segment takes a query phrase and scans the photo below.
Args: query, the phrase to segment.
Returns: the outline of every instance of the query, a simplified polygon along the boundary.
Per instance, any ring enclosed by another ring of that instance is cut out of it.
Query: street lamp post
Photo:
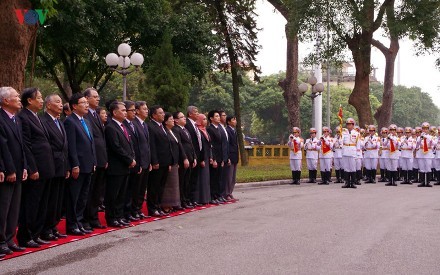
[[[118,46],[118,52],[119,56],[114,53],[110,53],[106,56],[105,60],[110,69],[122,75],[123,79],[123,101],[125,101],[127,92],[126,89],[126,76],[134,71],[138,70],[138,68],[144,63],[144,58],[142,54],[138,53],[133,53],[130,57],[131,47],[127,43],[123,43]],[[130,65],[134,65],[136,67],[132,70],[129,69]],[[120,67],[120,69],[117,68]]]
[[[312,127],[317,128],[317,125],[315,125],[315,118],[314,99],[319,96],[321,95],[324,90],[324,85],[321,83],[317,83],[317,78],[314,76],[310,76],[307,81],[307,83],[303,83],[298,86],[299,91],[303,97],[305,95],[306,96],[310,98],[311,98],[312,102],[312,124],[311,122]],[[306,93],[308,89],[308,84],[312,85],[311,86],[311,94],[306,94]]]

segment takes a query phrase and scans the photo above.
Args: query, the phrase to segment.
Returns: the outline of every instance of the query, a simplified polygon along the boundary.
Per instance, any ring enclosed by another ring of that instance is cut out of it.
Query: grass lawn
[[[242,166],[238,166],[237,171],[237,183],[274,180],[285,179],[291,179],[291,172],[288,159],[271,159],[257,160],[251,159],[249,166],[244,167]],[[308,172],[306,168],[305,161],[303,161],[302,172],[301,177],[303,178],[308,177]]]

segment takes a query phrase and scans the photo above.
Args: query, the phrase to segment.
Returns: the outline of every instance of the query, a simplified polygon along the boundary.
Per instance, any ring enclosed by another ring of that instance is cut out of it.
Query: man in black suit
[[[41,237],[44,240],[55,240],[67,237],[66,235],[62,234],[58,231],[57,226],[61,219],[63,207],[65,190],[65,183],[70,175],[70,167],[68,157],[68,147],[67,138],[63,123],[60,120],[60,115],[62,114],[63,108],[62,100],[58,94],[50,94],[45,99],[45,107],[46,111],[41,118],[42,123],[47,131],[55,165],[55,175],[51,182],[48,208],[45,225]]]
[[[222,179],[220,183],[220,192],[221,196],[220,196],[219,200],[226,203],[226,198],[225,200],[226,195],[227,175],[229,168],[230,164],[231,165],[228,154],[229,148],[229,140],[228,135],[226,129],[227,126],[226,121],[227,116],[224,110],[219,110],[220,120],[219,127],[221,136],[222,144],[223,159],[227,159],[222,170],[222,175],[221,177]]]
[[[196,159],[200,160],[203,158],[201,157],[202,143],[201,134],[196,124],[199,114],[198,108],[195,106],[187,106],[187,122],[185,127],[191,135],[191,139],[194,149],[196,155]],[[195,200],[195,193],[197,192],[198,172],[199,169],[192,169],[190,177],[190,187],[189,185],[190,193],[189,198],[194,206],[198,206],[197,202]]]
[[[107,161],[107,153],[103,122],[101,120],[99,115],[96,111],[96,108],[99,107],[100,97],[95,88],[87,88],[83,93],[89,104],[89,111],[84,117],[89,120],[93,130],[93,138],[95,146],[96,160],[97,163],[95,171],[92,176],[91,181],[91,187],[89,192],[89,196],[85,212],[85,217],[86,223],[83,225],[85,229],[91,230],[91,228],[97,228],[102,229],[107,227],[100,223],[98,216],[99,207],[103,204],[103,200],[105,191],[105,171],[108,165]]]
[[[148,185],[149,189],[147,191],[147,204],[149,213],[153,216],[161,216],[165,215],[160,206],[160,198],[162,197],[170,166],[173,160],[169,138],[162,124],[164,120],[165,113],[160,106],[152,106],[150,109],[150,121],[148,125],[150,136],[151,162],[152,166],[152,171],[150,172]]]
[[[128,180],[127,188],[125,197],[124,214],[124,218],[126,222],[134,221],[138,221],[141,217],[135,217],[137,213],[133,207],[133,201],[137,198],[137,194],[139,189],[140,179],[144,168],[141,165],[141,158],[142,152],[140,149],[140,142],[139,138],[140,133],[136,130],[133,122],[136,117],[136,113],[135,102],[128,100],[124,102],[126,110],[126,118],[123,122],[130,136],[130,140],[133,146],[136,163],[136,166],[130,169],[130,174]]]
[[[213,110],[208,113],[208,120],[210,121],[210,125],[207,127],[207,131],[211,139],[213,159],[213,162],[210,166],[210,177],[211,199],[212,199],[210,203],[218,204],[219,203],[224,203],[224,200],[222,200],[222,190],[221,186],[222,182],[222,171],[225,164],[227,164],[227,156],[224,151],[222,144],[222,136],[220,127],[220,116],[218,111]]]
[[[237,122],[235,116],[228,116],[226,120],[228,126],[226,128],[228,135],[228,155],[230,163],[227,167],[227,171],[226,175],[227,179],[226,184],[226,192],[225,192],[227,200],[234,199],[232,194],[235,186],[236,180],[236,176],[237,166],[239,159],[238,140],[237,136],[236,127]]]
[[[26,88],[22,93],[21,101],[24,108],[18,115],[22,123],[23,139],[25,146],[24,148],[26,155],[29,176],[28,181],[23,184],[22,199],[17,237],[18,242],[21,246],[30,247],[39,247],[44,244],[48,244],[51,242],[42,240],[40,236],[44,228],[48,206],[51,183],[51,181],[54,176],[55,165],[47,131],[37,114],[43,107],[43,100],[41,92],[36,88]]]
[[[179,167],[178,171],[179,175],[179,185],[180,197],[181,203],[183,208],[194,208],[191,201],[190,186],[190,177],[192,172],[194,171],[197,164],[197,158],[195,150],[192,141],[191,135],[185,127],[186,123],[187,123],[185,115],[181,112],[174,112],[173,117],[175,122],[175,126],[171,129],[174,133],[180,140],[187,159],[183,160],[179,160]]]
[[[135,215],[134,217],[143,219],[148,217],[142,213],[143,202],[145,201],[145,196],[147,189],[148,180],[149,174],[152,168],[151,164],[150,145],[150,140],[148,127],[145,121],[148,117],[148,107],[145,101],[136,101],[135,106],[136,117],[132,122],[134,125],[135,129],[138,134],[140,155],[140,165],[142,169],[139,180],[139,188],[133,195],[132,209],[133,209]]]
[[[22,189],[22,182],[27,179],[27,170],[26,156],[24,152],[24,144],[22,138],[22,128],[20,119],[15,115],[22,108],[20,97],[16,90],[11,87],[0,87],[0,104],[2,108],[0,110],[0,140],[2,159],[4,166],[4,175],[0,174],[0,181],[4,181],[0,185],[0,254],[10,254],[14,252],[22,251],[25,249],[16,245],[14,241],[18,222]]]
[[[72,113],[64,122],[65,129],[67,136],[68,142],[69,162],[71,167],[71,177],[67,185],[66,220],[66,230],[68,234],[75,235],[83,235],[93,232],[84,228],[82,223],[84,220],[84,213],[90,188],[91,176],[94,171],[96,164],[95,147],[93,137],[93,132],[91,124],[84,116],[88,113],[88,101],[82,94],[76,93],[70,98],[69,103]]]
[[[129,136],[128,130],[124,124],[127,114],[125,104],[121,102],[115,102],[109,105],[109,110],[111,119],[109,119],[105,129],[106,142],[107,146],[108,159],[107,180],[105,198],[106,208],[105,215],[108,227],[119,227],[128,226],[131,224],[123,219],[125,195],[130,169],[136,166],[135,156],[131,140],[133,138]]]

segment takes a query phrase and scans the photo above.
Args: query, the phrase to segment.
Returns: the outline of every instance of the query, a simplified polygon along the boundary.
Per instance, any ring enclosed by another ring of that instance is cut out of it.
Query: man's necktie
[[[129,124],[134,134],[135,133],[136,133],[134,126],[135,125],[131,122],[129,122]]]
[[[92,140],[92,138],[89,130],[88,127],[83,118],[80,119],[80,120],[83,127],[90,140]]]
[[[199,150],[202,150],[202,147],[201,134],[198,128],[194,123],[193,125],[198,141],[199,146]]]
[[[187,129],[186,128],[182,128],[188,139],[189,138],[190,140],[190,135]]]
[[[149,134],[147,124],[146,126],[145,122],[142,122],[142,126],[145,134],[147,138],[148,140],[149,138]]]
[[[122,123],[120,124],[123,130],[123,132],[125,136],[127,139],[128,140],[130,140],[129,135],[126,128],[125,127]]]
[[[62,134],[62,132],[58,119],[55,118],[54,121],[57,127],[60,131]]]
[[[15,116],[12,116],[11,119],[12,120],[15,125],[16,123],[16,121]]]
[[[166,136],[167,135],[168,135],[164,128],[162,124],[160,124],[160,128],[162,129]]]

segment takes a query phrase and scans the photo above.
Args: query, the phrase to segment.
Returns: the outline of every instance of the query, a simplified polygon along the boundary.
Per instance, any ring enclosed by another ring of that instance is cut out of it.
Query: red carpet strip
[[[39,248],[28,248],[23,252],[14,252],[13,254],[9,255],[2,259],[0,261],[6,260],[28,254],[40,251],[73,242],[92,237],[114,231],[126,229],[127,227],[123,228],[117,228],[95,229],[93,233],[82,236],[74,236],[68,235],[67,238],[62,238],[56,241],[51,241],[51,244],[43,245]],[[136,226],[142,224],[148,223],[181,215],[210,208],[220,206],[222,205],[219,205],[208,204],[203,206],[199,206],[193,209],[187,209],[174,212],[166,216],[160,217],[153,217],[142,220],[131,222],[132,226]],[[58,228],[60,232],[65,234],[65,221],[64,219],[59,223]],[[104,212],[99,212],[99,217],[101,224],[106,225],[105,219]],[[231,204],[236,202],[239,200],[232,200],[227,202],[223,205]],[[148,214],[147,213],[146,209],[143,210],[144,214]]]

